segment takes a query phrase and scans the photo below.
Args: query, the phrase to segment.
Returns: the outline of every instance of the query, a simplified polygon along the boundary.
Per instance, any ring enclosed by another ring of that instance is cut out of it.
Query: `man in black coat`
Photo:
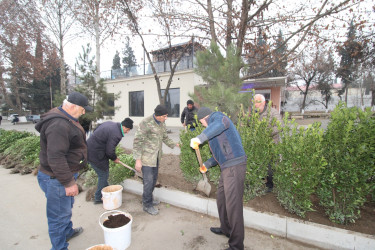
[[[104,187],[108,186],[109,168],[109,159],[117,163],[120,161],[116,154],[116,148],[119,143],[124,135],[130,131],[133,127],[133,122],[130,118],[126,118],[125,120],[120,123],[116,123],[111,121],[104,122],[96,129],[87,141],[88,151],[88,161],[93,169],[94,169],[98,176],[98,181],[97,190],[95,194],[94,204],[102,204],[102,196],[101,191]]]
[[[187,108],[186,106],[181,114],[181,122],[184,127],[188,127],[191,131],[195,130],[196,123],[195,116],[197,109],[194,105],[194,103],[192,100],[188,100],[187,103]]]

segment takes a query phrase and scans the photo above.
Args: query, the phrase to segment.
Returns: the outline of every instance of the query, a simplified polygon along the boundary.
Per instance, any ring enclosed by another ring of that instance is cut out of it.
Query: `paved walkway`
[[[123,203],[119,210],[128,212],[133,216],[131,246],[127,249],[134,250],[151,250],[155,249],[172,250],[190,250],[223,249],[227,247],[227,237],[214,235],[209,231],[209,227],[219,225],[218,219],[172,206],[166,203],[161,203],[158,207],[160,212],[159,216],[151,216],[142,211],[140,196],[123,192]],[[0,181],[1,185],[0,194],[2,201],[0,205],[0,215],[1,219],[0,236],[1,249],[14,250],[29,250],[50,249],[51,246],[49,240],[45,208],[45,197],[38,185],[36,177],[32,175],[11,175],[8,170],[0,166]],[[100,215],[105,211],[101,205],[95,205],[91,202],[85,202],[86,191],[76,196],[73,212],[73,226],[82,226],[84,230],[83,234],[70,241],[69,250],[82,250],[95,245],[104,243],[104,234],[98,222]],[[245,233],[245,249],[265,250],[270,249],[288,249],[292,250],[303,249],[318,249],[294,241],[246,228]]]

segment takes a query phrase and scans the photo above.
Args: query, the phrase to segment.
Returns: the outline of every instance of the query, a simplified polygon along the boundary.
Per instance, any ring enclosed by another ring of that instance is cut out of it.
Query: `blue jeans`
[[[142,166],[143,182],[143,194],[142,198],[143,206],[146,207],[151,207],[153,202],[153,196],[152,194],[157,181],[158,175],[158,164],[159,166],[158,162],[156,167]]]
[[[90,162],[89,163],[90,165],[95,171],[98,176],[98,179],[97,190],[95,193],[95,201],[101,201],[102,199],[102,195],[101,190],[109,185],[108,182],[109,174],[109,170],[106,171],[99,168]]]
[[[52,246],[52,250],[59,250],[68,249],[68,243],[66,242],[66,238],[71,236],[74,232],[73,229],[73,225],[71,220],[72,214],[72,209],[74,202],[74,197],[70,196],[66,196],[65,188],[57,179],[53,179],[49,176],[38,170],[38,175],[37,177],[40,188],[43,190],[47,199],[46,210],[48,223],[48,227],[50,239]],[[77,178],[78,174],[75,174],[74,177]]]

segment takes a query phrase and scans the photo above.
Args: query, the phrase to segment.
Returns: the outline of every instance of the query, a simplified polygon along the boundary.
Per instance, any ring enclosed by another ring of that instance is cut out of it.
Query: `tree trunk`
[[[60,41],[60,79],[60,89],[61,95],[65,96],[66,94],[66,84],[65,67],[64,58],[63,43],[63,39],[61,36]]]
[[[96,51],[96,82],[99,82],[100,78],[100,69],[101,71],[100,62],[100,39],[99,14],[99,4],[98,1],[95,5],[95,12],[94,23],[95,27]]]

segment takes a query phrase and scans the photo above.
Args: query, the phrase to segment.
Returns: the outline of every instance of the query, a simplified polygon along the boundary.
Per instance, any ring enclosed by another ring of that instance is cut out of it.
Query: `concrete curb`
[[[244,206],[244,220],[245,226],[251,228],[290,239],[310,244],[325,249],[347,249],[360,250],[375,249],[375,236],[364,234],[342,229],[335,228],[327,226],[273,214],[257,212],[250,208]],[[172,205],[218,218],[216,200],[212,199],[199,197],[199,196],[175,190],[171,190],[163,187],[155,189],[153,193],[155,198],[161,201]],[[124,190],[141,196],[143,192],[143,184],[137,181],[128,179],[122,183]]]

